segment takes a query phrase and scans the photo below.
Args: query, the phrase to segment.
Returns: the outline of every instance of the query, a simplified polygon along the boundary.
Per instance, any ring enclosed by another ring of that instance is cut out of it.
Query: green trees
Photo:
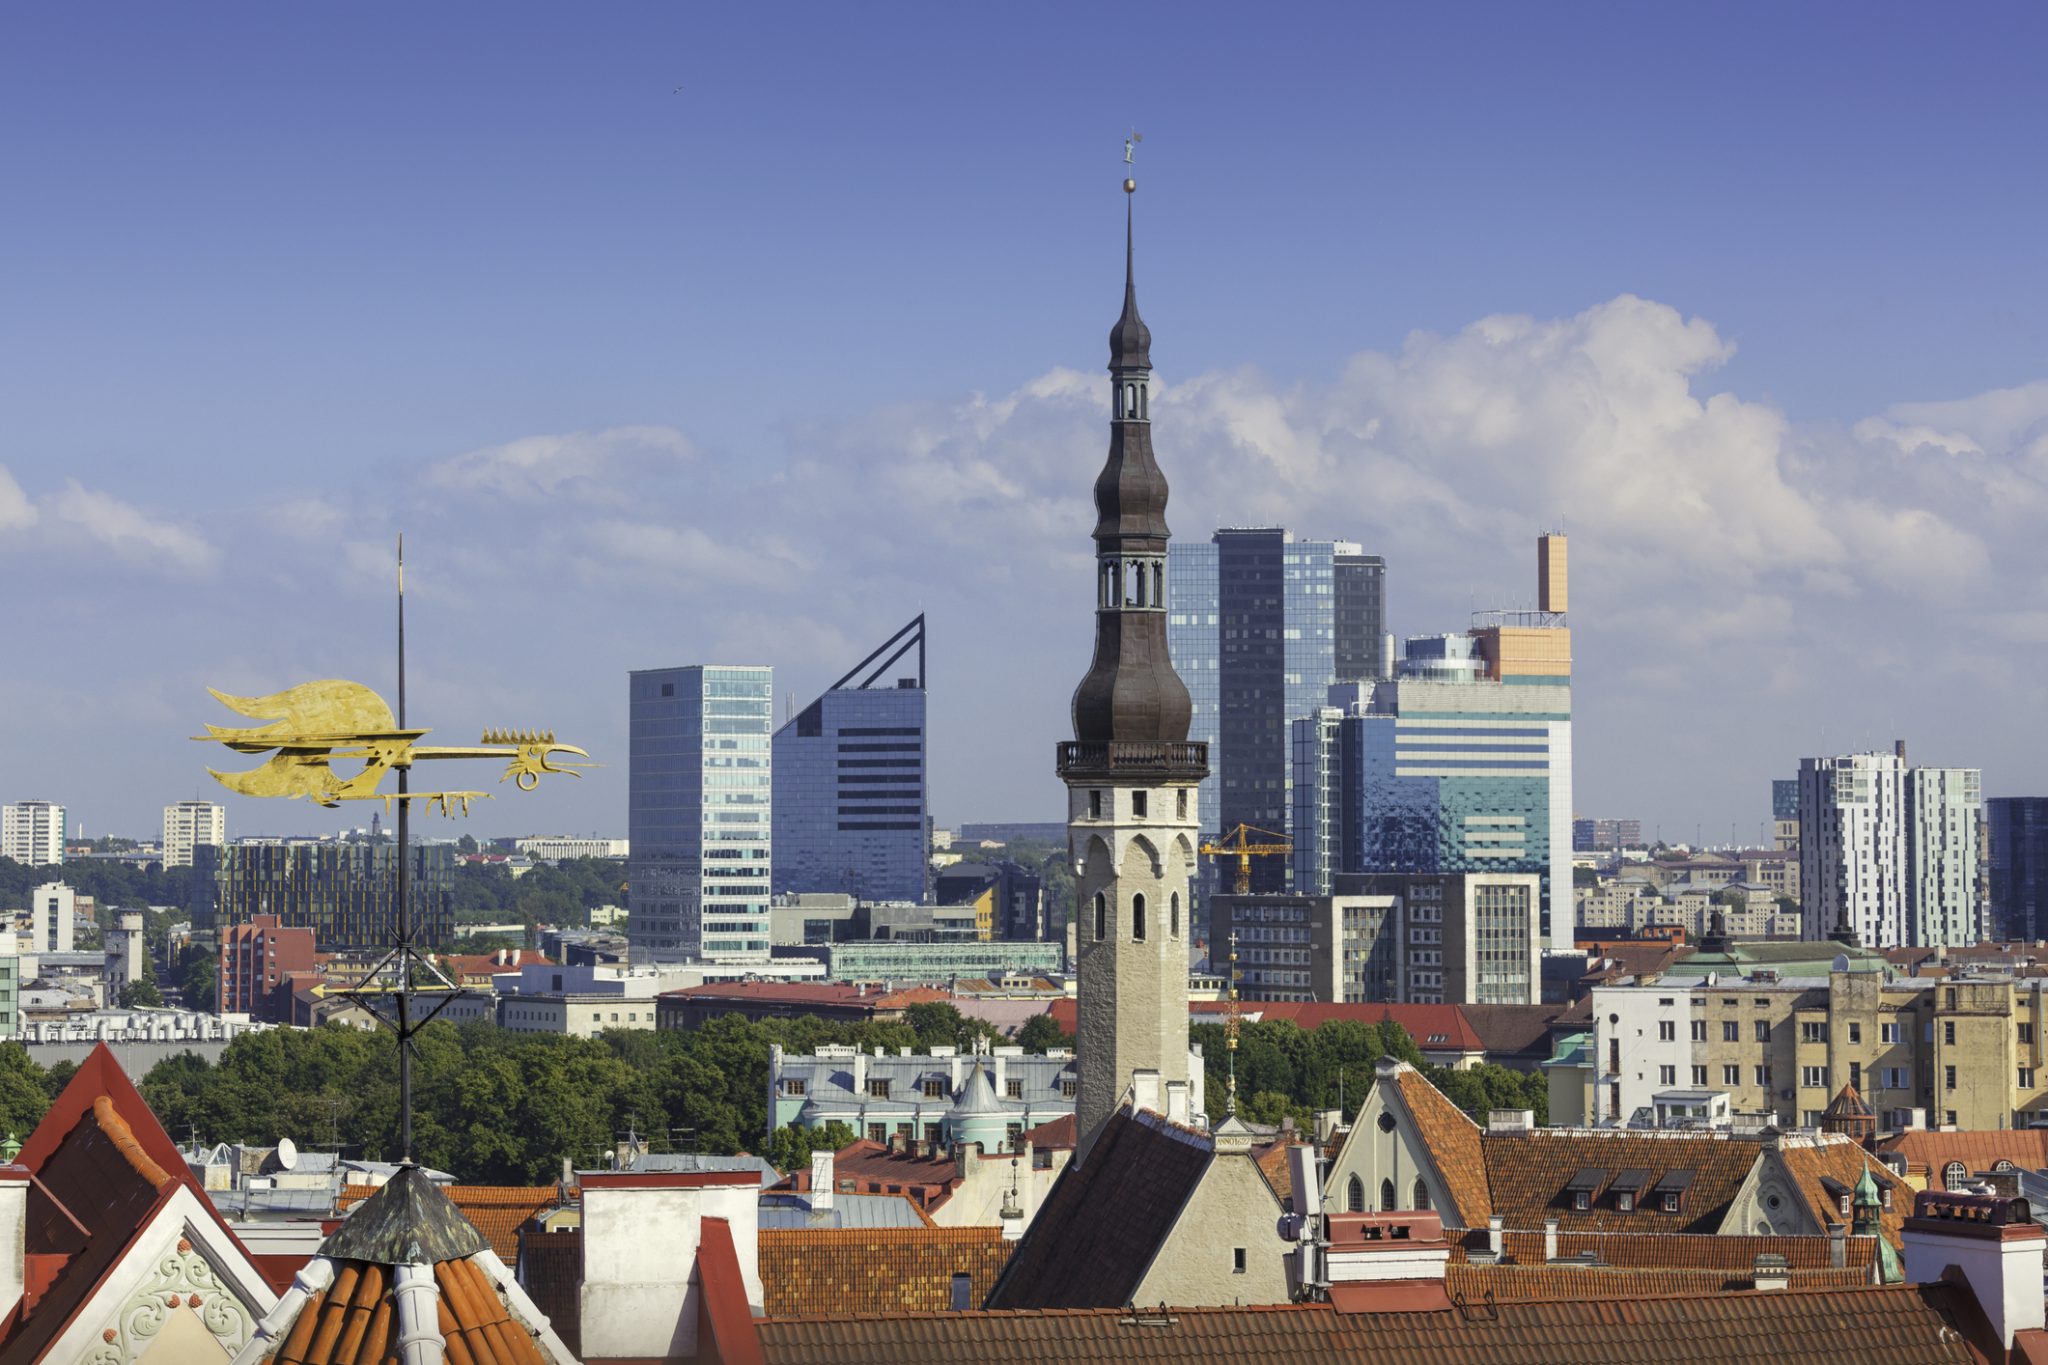
[[[159,1007],[163,1006],[163,999],[153,980],[144,977],[123,985],[119,993],[119,1003],[122,1008]]]
[[[46,1075],[43,1068],[35,1063],[19,1043],[0,1043],[0,1138],[10,1133],[24,1141],[50,1105],[51,1093],[45,1089]]]
[[[1073,1048],[1074,1036],[1064,1032],[1048,1012],[1034,1016],[1018,1028],[1011,1041],[1029,1053],[1042,1054],[1053,1048]]]

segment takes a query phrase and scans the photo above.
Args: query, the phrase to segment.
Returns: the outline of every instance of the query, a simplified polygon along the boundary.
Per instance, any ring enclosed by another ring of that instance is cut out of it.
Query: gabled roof
[[[1832,1267],[1832,1240],[1825,1236],[1767,1236],[1724,1234],[1559,1231],[1556,1250],[1560,1257],[1594,1256],[1600,1264],[1617,1267],[1736,1272],[1752,1269],[1759,1254],[1783,1256],[1791,1270],[1820,1270]],[[1502,1234],[1503,1257],[1524,1265],[1545,1265],[1545,1234],[1539,1231],[1508,1231]],[[1877,1238],[1850,1236],[1844,1242],[1845,1264],[1868,1283],[1878,1255]],[[1487,1231],[1480,1229],[1467,1231],[1453,1258],[1487,1247]]]
[[[1027,1142],[1036,1150],[1056,1149],[1073,1150],[1078,1144],[1078,1122],[1075,1114],[1068,1113],[1030,1129],[1022,1134],[1022,1139]]]
[[[1109,1118],[1083,1164],[1065,1167],[1018,1246],[988,1303],[994,1308],[1117,1306],[1129,1302],[1213,1159],[1213,1145],[1208,1135],[1175,1125],[1153,1113],[1126,1108]]]
[[[924,1228],[762,1230],[759,1235],[759,1263],[766,1315],[777,1316],[835,1313],[943,1312],[951,1310],[954,1275],[969,1275],[968,1306],[979,1307],[993,1289],[1011,1250],[999,1227]]]
[[[1381,1060],[1377,1083],[1388,1088],[1391,1098],[1404,1111],[1437,1170],[1460,1224],[1470,1227],[1483,1226],[1495,1210],[1480,1128],[1411,1065]]]
[[[1292,1196],[1293,1186],[1289,1152],[1294,1146],[1306,1145],[1289,1139],[1281,1139],[1268,1144],[1251,1147],[1250,1155],[1284,1209],[1294,1209]]]
[[[1707,1296],[1754,1290],[1754,1266],[1726,1270],[1659,1267],[1623,1267],[1551,1265],[1539,1263],[1484,1266],[1458,1262],[1447,1267],[1445,1289],[1454,1301],[1625,1300],[1633,1298],[1672,1295]],[[1789,1272],[1789,1288],[1796,1291],[1851,1290],[1870,1285],[1868,1269],[1820,1267]]]
[[[1521,1133],[1488,1134],[1484,1140],[1485,1164],[1494,1211],[1504,1216],[1509,1229],[1537,1229],[1552,1217],[1566,1230],[1609,1231],[1716,1232],[1756,1163],[1758,1143],[1719,1132],[1607,1129],[1536,1129]],[[1638,1200],[1630,1211],[1620,1211],[1610,1193],[1614,1179],[1627,1169],[1645,1171],[1652,1196]],[[1686,1183],[1678,1213],[1666,1213],[1655,1192],[1679,1181]],[[1578,1210],[1566,1187],[1589,1171],[1593,1176],[1586,1210]]]
[[[1246,1365],[1298,1365],[1305,1361],[1395,1361],[1522,1364],[1668,1361],[1681,1348],[1685,1361],[1753,1364],[1765,1357],[1824,1365],[1925,1365],[1986,1360],[1956,1325],[1977,1310],[1966,1290],[1945,1283],[1915,1286],[1666,1297],[1582,1298],[1500,1303],[1474,1310],[1341,1312],[1326,1303],[1254,1307],[963,1313],[767,1320],[755,1325],[767,1365],[955,1365],[963,1360],[988,1365],[1047,1361],[1161,1361],[1228,1360]]]
[[[34,1267],[23,1302],[0,1321],[0,1358],[34,1360],[51,1345],[91,1303],[109,1276],[182,1191],[192,1195],[181,1218],[210,1221],[206,1242],[227,1262],[220,1280],[259,1287],[267,1283],[252,1257],[220,1217],[178,1150],[103,1042],[79,1068],[23,1146],[14,1163],[31,1172],[23,1250]],[[243,1307],[259,1311],[269,1304],[243,1299]]]
[[[1901,1133],[1879,1143],[1878,1150],[1883,1153],[1899,1153],[1906,1158],[1908,1173],[1929,1176],[1931,1185],[1940,1185],[1939,1175],[1950,1161],[1961,1161],[1968,1175],[1994,1170],[2000,1161],[2009,1161],[2017,1168],[2029,1170],[2048,1168],[2048,1129],[2031,1129],[1946,1131],[1918,1130]]]
[[[1831,1223],[1851,1223],[1851,1217],[1842,1215],[1839,1202],[1844,1193],[1852,1193],[1859,1179],[1868,1172],[1880,1191],[1891,1190],[1891,1207],[1880,1212],[1882,1234],[1895,1248],[1901,1245],[1904,1219],[1910,1214],[1913,1193],[1902,1180],[1864,1151],[1859,1143],[1838,1134],[1822,1134],[1813,1140],[1785,1138],[1776,1152],[1813,1218],[1824,1228]]]

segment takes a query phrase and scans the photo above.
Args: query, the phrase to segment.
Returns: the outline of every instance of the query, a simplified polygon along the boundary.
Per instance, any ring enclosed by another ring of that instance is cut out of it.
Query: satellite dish
[[[281,1137],[276,1149],[276,1159],[281,1168],[287,1170],[294,1169],[299,1155],[295,1143],[288,1137]]]

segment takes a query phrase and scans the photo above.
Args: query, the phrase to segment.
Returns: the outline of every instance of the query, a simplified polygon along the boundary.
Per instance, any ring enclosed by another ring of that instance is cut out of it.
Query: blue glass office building
[[[924,683],[924,617],[919,616],[774,734],[773,748],[775,776],[773,889],[777,893],[840,892],[866,900],[925,901],[927,857],[926,694]],[[891,673],[915,649],[915,665]]]
[[[702,666],[635,671],[629,675],[629,936],[635,959],[766,963],[770,956],[771,819],[773,683],[769,667]]]
[[[1333,682],[1367,680],[1378,677],[1384,616],[1384,563],[1349,542],[1296,540],[1287,530],[1270,528],[1220,529],[1207,545],[1176,542],[1169,547],[1169,651],[1195,705],[1189,738],[1210,744],[1211,770],[1199,789],[1201,829],[1215,835],[1241,825],[1288,834],[1291,814],[1290,724],[1321,706]],[[1289,876],[1284,861],[1260,859],[1253,864],[1254,891],[1280,890]]]

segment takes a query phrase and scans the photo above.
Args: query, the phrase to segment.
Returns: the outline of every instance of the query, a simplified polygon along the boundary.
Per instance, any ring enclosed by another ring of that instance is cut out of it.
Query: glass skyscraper
[[[1991,931],[2006,938],[2033,941],[2048,935],[2048,797],[2006,797],[1987,800]]]
[[[635,957],[646,960],[708,959],[724,962],[766,962],[770,955],[771,833],[773,686],[769,667],[699,666],[631,672],[629,676],[629,831],[630,939]]]
[[[777,893],[840,892],[865,900],[925,901],[927,856],[926,695],[924,684],[924,619],[920,615],[775,733],[773,743],[775,777],[773,890]],[[915,648],[915,672],[889,679],[888,671]]]
[[[1211,770],[1198,792],[1203,831],[1218,835],[1241,823],[1283,835],[1289,832],[1291,775],[1289,724],[1321,706],[1331,683],[1379,677],[1384,621],[1384,562],[1349,542],[1298,540],[1282,528],[1219,529],[1208,545],[1175,543],[1169,547],[1169,647],[1175,668],[1187,685],[1195,706],[1190,738],[1210,744]],[[1259,858],[1252,866],[1254,891],[1280,890],[1289,876],[1285,863]]]

